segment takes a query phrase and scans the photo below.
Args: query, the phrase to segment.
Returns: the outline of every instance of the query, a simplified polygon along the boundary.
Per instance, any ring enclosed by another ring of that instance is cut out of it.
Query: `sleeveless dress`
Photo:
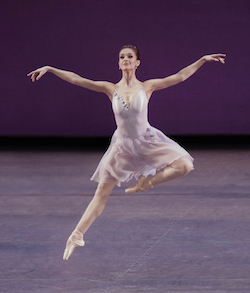
[[[98,166],[91,179],[101,183],[112,183],[116,182],[119,187],[122,182],[126,182],[130,180],[134,177],[136,181],[141,174],[146,177],[155,175],[157,171],[161,170],[174,161],[182,157],[186,157],[193,164],[193,159],[187,151],[160,131],[149,124],[148,119],[148,100],[145,92],[142,88],[131,102],[129,106],[123,98],[115,91],[112,101],[112,106],[115,117],[117,128],[112,137],[110,145],[108,149],[102,158]]]

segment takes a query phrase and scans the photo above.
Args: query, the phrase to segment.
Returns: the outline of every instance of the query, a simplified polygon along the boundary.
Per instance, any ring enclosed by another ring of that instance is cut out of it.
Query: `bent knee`
[[[183,175],[187,175],[189,173],[193,170],[193,165],[189,160],[185,159],[183,163],[182,170],[183,168]]]
[[[171,165],[174,169],[178,170],[180,174],[180,176],[183,176],[189,173],[189,172],[193,170],[193,166],[192,162],[190,162],[187,158],[183,157],[179,159],[172,164]]]

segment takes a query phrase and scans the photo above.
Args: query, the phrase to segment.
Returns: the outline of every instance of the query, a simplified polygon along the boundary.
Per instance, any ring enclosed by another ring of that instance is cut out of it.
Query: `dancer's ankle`
[[[75,228],[73,232],[83,233],[78,229],[78,228]]]
[[[73,232],[72,233],[72,234],[75,233],[79,235],[83,235],[83,233],[77,228],[75,228]]]

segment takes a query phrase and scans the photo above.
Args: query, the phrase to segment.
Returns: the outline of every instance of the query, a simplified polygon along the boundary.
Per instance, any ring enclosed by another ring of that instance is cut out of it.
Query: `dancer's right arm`
[[[59,69],[49,66],[44,66],[33,71],[26,75],[31,77],[32,82],[36,81],[34,80],[39,80],[45,73],[50,72],[54,74],[60,78],[72,84],[80,86],[94,91],[106,93],[108,96],[112,95],[114,91],[114,86],[112,83],[104,81],[95,81],[88,79],[82,77],[72,72],[67,71]]]

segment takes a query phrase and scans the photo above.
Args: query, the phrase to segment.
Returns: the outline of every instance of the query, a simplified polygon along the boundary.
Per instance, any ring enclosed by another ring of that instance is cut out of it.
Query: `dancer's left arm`
[[[194,74],[204,63],[213,61],[220,62],[223,64],[225,63],[225,54],[211,54],[213,55],[208,55],[204,56],[195,62],[181,70],[177,73],[173,75],[169,76],[165,78],[156,79],[152,79],[144,82],[144,89],[150,94],[155,91],[159,90],[164,89],[177,84],[184,81]]]

